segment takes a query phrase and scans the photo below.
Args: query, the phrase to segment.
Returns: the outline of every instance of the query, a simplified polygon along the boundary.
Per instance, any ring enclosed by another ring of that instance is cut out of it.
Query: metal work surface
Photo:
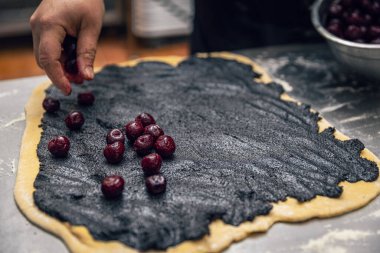
[[[279,79],[293,97],[305,103],[309,104],[338,129],[350,137],[359,139],[372,151],[380,157],[380,82],[366,81],[360,78],[344,73],[337,65],[327,47],[319,46],[297,46],[268,48],[242,51],[238,52],[250,57],[268,69],[273,76]],[[13,189],[16,173],[21,139],[25,124],[23,108],[33,88],[43,81],[47,77],[34,77],[0,82],[0,186],[0,253],[10,252],[15,253],[23,252],[44,253],[54,252],[63,253],[68,251],[61,241],[29,223],[20,213],[13,200]],[[255,235],[231,246],[226,252],[231,253],[272,252],[378,252],[380,248],[380,197],[367,206],[357,211],[339,217],[321,220],[315,220],[294,224],[276,224],[266,233]]]

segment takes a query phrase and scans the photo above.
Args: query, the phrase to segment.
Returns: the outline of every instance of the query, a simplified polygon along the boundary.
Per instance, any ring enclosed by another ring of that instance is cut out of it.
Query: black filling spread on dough
[[[47,95],[61,99],[61,110],[55,114],[44,114],[42,122],[43,133],[38,149],[40,171],[34,184],[36,189],[34,196],[37,206],[50,215],[73,224],[86,226],[97,240],[117,240],[137,249],[163,249],[187,240],[198,239],[210,232],[208,226],[214,219],[222,219],[225,223],[235,225],[269,213],[273,203],[292,197],[301,202],[311,200],[317,195],[338,198],[344,189],[337,185],[341,182],[373,181],[379,176],[376,164],[360,157],[360,152],[365,146],[358,140],[339,141],[333,137],[334,129],[330,128],[318,134],[318,113],[310,112],[310,107],[280,100],[283,89],[277,84],[262,85],[252,82],[255,75],[250,66],[227,60],[190,58],[176,67],[157,62],[146,62],[133,67],[108,66],[96,76],[94,81],[84,86],[76,86],[72,95],[66,98],[54,88],[47,89]],[[114,165],[107,164],[102,153],[105,143],[105,135],[109,129],[123,126],[141,112],[147,112],[153,115],[166,133],[176,140],[177,150],[173,158],[163,162],[162,173],[168,181],[166,192],[160,196],[151,196],[146,192],[143,173],[140,167],[140,160],[128,145],[122,164]],[[104,199],[100,189],[101,179],[110,174],[121,174],[125,180],[125,190],[121,199],[111,201]],[[71,141],[71,149],[68,159],[54,159],[47,150],[47,142],[57,135],[67,135]],[[74,109],[82,111],[86,119],[83,128],[76,132],[69,132],[64,123],[65,114]],[[77,92],[92,89],[96,97],[95,105],[88,107],[78,106],[76,100]]]

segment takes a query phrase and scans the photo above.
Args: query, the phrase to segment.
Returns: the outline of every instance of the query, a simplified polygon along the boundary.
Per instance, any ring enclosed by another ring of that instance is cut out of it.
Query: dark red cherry
[[[144,128],[141,122],[139,121],[131,121],[133,122],[129,122],[125,127],[126,135],[128,139],[129,140],[133,142],[135,140],[144,133]]]
[[[343,37],[343,34],[341,26],[337,23],[332,23],[334,24],[330,24],[327,28],[328,31],[332,34],[338,37]]]
[[[57,137],[49,141],[48,145],[48,149],[53,156],[58,157],[66,157],[70,148],[70,143],[69,139],[65,136],[57,136]]]
[[[357,0],[341,0],[341,4],[345,7],[353,7],[355,3]]]
[[[77,38],[73,37],[74,36],[67,35],[64,40],[62,46],[66,58],[76,58],[77,42]]]
[[[347,24],[352,25],[362,25],[366,23],[366,20],[364,16],[360,11],[356,9],[349,15],[348,16],[346,19]]]
[[[162,163],[162,159],[160,155],[156,153],[152,153],[143,157],[143,158],[141,161],[142,170],[143,170],[145,175],[149,176],[152,175],[159,174]]]
[[[174,141],[173,138],[167,135],[163,135],[159,137],[158,137],[154,145],[154,147],[157,153],[159,154],[163,157],[170,157],[175,152],[176,146]]]
[[[335,4],[330,5],[329,10],[330,15],[333,17],[340,17],[343,11],[343,9],[341,5],[337,3],[333,3]]]
[[[152,194],[158,194],[163,193],[166,189],[166,178],[161,175],[153,175],[146,178],[145,182],[148,192]]]
[[[139,136],[135,141],[133,145],[134,150],[140,155],[144,155],[148,154],[153,147],[154,143],[154,139],[152,135],[148,134],[144,134],[144,135]]]
[[[334,24],[339,24],[337,25],[342,26],[342,21],[340,19],[334,18],[332,19],[328,22],[328,26]]]
[[[109,131],[106,138],[107,144],[111,144],[115,142],[122,142],[124,145],[125,139],[125,137],[123,133],[120,129],[113,129]]]
[[[352,12],[347,11],[343,11],[342,16],[343,20],[342,21],[346,20],[349,16],[351,13]]]
[[[376,1],[374,1],[370,9],[369,10],[372,14],[376,15],[380,14],[380,2]]]
[[[370,26],[369,29],[368,33],[371,38],[376,38],[380,37],[380,26],[372,25],[374,26]]]
[[[364,17],[364,24],[366,25],[370,25],[372,23],[373,19],[371,15],[367,14],[365,14]]]
[[[372,44],[380,44],[380,37],[373,40],[369,42]]]
[[[125,182],[123,178],[121,176],[115,175],[111,175],[113,176],[108,176],[103,179],[101,186],[101,190],[104,196],[108,199],[112,199],[117,198],[121,196],[123,191]]]
[[[58,111],[60,108],[60,102],[58,100],[48,97],[43,100],[43,107],[47,112],[52,113]]]
[[[103,153],[106,159],[109,163],[114,164],[121,162],[122,159],[125,151],[125,147],[123,143],[121,142],[114,142],[114,143],[106,145],[105,150],[104,148]]]
[[[368,30],[366,26],[361,26],[359,27],[362,33],[362,34],[361,38],[358,39],[363,39],[364,42],[364,39],[363,38],[367,37]]]
[[[370,10],[370,9],[372,5],[371,1],[369,0],[360,0],[360,2],[359,2],[361,7],[366,10]]]
[[[164,135],[164,131],[156,124],[152,124],[147,126],[144,128],[144,134],[149,134],[153,136],[154,140],[156,140],[159,136]]]
[[[136,121],[142,122],[141,123],[144,127],[149,125],[157,123],[155,121],[155,120],[150,114],[146,113],[142,113],[136,117],[135,120]]]
[[[64,63],[64,68],[66,72],[70,74],[75,76],[79,73],[77,63],[76,57],[77,51],[76,53],[77,47],[77,38],[67,35],[64,40],[62,45],[65,62]]]
[[[70,74],[75,76],[76,75],[79,73],[78,66],[77,67],[77,62],[76,58],[70,58],[66,60],[64,64],[64,68],[66,72]]]
[[[83,92],[78,94],[77,99],[79,104],[81,105],[88,106],[93,104],[95,100],[95,96],[94,95],[91,91],[86,91],[88,92]]]
[[[352,42],[360,43],[364,43],[366,42],[362,39],[357,39]]]
[[[84,123],[84,117],[82,113],[78,111],[73,111],[69,113],[65,119],[66,126],[71,130],[79,130],[82,126]]]
[[[353,25],[349,25],[346,29],[344,34],[346,38],[350,40],[354,40],[359,39],[364,35],[362,29],[361,31],[360,27]]]

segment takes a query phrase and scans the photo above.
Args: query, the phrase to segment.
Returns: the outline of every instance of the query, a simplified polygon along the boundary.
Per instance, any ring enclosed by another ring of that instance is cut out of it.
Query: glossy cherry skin
[[[343,37],[343,32],[341,27],[342,26],[337,23],[334,23],[330,24],[327,28],[328,31],[334,35],[338,37]]]
[[[380,26],[376,26],[374,25],[369,27],[369,31],[368,32],[370,37],[373,38],[379,38],[380,36]]]
[[[58,100],[48,97],[43,100],[43,107],[48,113],[52,113],[58,111],[60,108],[60,102]]]
[[[70,143],[69,139],[65,136],[57,136],[57,137],[49,141],[48,145],[48,149],[50,152],[54,157],[66,157],[68,154],[70,147]]]
[[[69,113],[65,119],[66,126],[71,130],[79,130],[82,126],[83,125],[85,120],[83,115],[81,112],[77,111],[73,111]]]
[[[336,18],[332,18],[334,19],[329,20],[328,25],[337,24],[340,26],[342,26],[342,22],[341,19]]]
[[[354,25],[362,25],[366,23],[366,20],[364,16],[359,10],[356,10],[351,13],[351,14],[347,16],[346,20],[347,24]]]
[[[95,96],[94,95],[91,91],[86,91],[88,92],[83,92],[78,94],[77,98],[78,102],[78,104],[86,106],[89,106],[93,104],[95,100]]]
[[[64,66],[65,71],[70,74],[75,76],[76,75],[79,73],[79,68],[78,70],[77,62],[76,58],[72,59],[69,59],[65,61]]]
[[[140,155],[145,155],[149,153],[153,147],[154,143],[154,137],[148,134],[144,134],[144,135],[139,136],[135,141],[133,145],[134,150]]]
[[[361,7],[366,10],[369,11],[372,6],[371,0],[360,0],[359,2]]]
[[[130,121],[125,127],[126,135],[129,141],[133,142],[134,141],[140,136],[143,134],[144,130],[144,128],[141,122],[139,121]]]
[[[166,189],[166,180],[164,176],[160,175],[154,175],[147,177],[145,181],[146,187],[149,193],[154,194],[158,194],[163,193]]]
[[[107,144],[111,144],[115,142],[122,142],[124,145],[125,141],[125,136],[121,130],[119,129],[113,129],[109,131],[106,138]]]
[[[162,164],[162,159],[160,155],[156,153],[152,153],[143,157],[143,158],[141,161],[142,171],[143,169],[144,174],[148,176],[158,174],[160,173],[160,169]]]
[[[351,25],[347,27],[344,34],[347,39],[352,40],[356,40],[361,38],[364,34],[360,27],[353,25]]]
[[[63,65],[66,72],[74,76],[78,74],[79,72],[77,64],[77,59],[76,61],[77,54],[76,49],[77,51],[77,38],[67,35],[64,40],[62,46],[65,60]]]
[[[373,21],[372,16],[368,14],[365,14],[364,17],[364,24],[366,25],[370,25]]]
[[[62,44],[62,45],[66,58],[76,58],[77,42],[77,38],[69,35],[66,35],[66,36]]]
[[[376,1],[375,0],[369,10],[372,14],[377,15],[379,15],[380,13],[380,2]]]
[[[353,7],[356,1],[357,0],[343,0],[339,2],[345,7]]]
[[[371,41],[369,42],[372,44],[380,44],[380,37]]]
[[[338,17],[340,17],[342,15],[343,9],[341,5],[339,4],[332,4],[329,8],[329,12],[331,16]]]
[[[173,138],[167,135],[163,135],[159,137],[158,137],[154,145],[154,147],[157,153],[161,155],[163,157],[168,157],[172,156],[176,149],[176,146],[174,141]]]
[[[103,151],[103,154],[108,162],[108,163],[115,164],[116,164],[122,161],[125,150],[125,147],[123,143],[121,142],[114,142],[114,143],[106,145],[106,146]]]
[[[144,127],[152,124],[155,124],[156,122],[152,115],[151,115],[147,113],[142,113],[136,117],[135,120],[136,121],[142,122],[141,123]]]
[[[147,126],[144,128],[144,134],[149,134],[153,136],[154,140],[156,140],[159,136],[164,135],[164,131],[156,124],[152,124]]]
[[[108,199],[113,199],[117,198],[121,196],[123,191],[125,182],[123,178],[120,176],[116,175],[112,175],[104,178],[101,185],[101,190],[104,196]]]

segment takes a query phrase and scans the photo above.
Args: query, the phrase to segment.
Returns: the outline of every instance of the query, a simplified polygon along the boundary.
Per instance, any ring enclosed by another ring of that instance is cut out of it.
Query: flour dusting
[[[11,171],[14,175],[16,171],[16,161],[14,158],[11,163]]]
[[[339,109],[349,104],[350,103],[342,103],[340,104],[334,105],[325,107],[320,110],[318,110],[322,113],[327,112],[331,112]]]
[[[380,209],[378,210],[373,212],[368,215],[371,217],[380,218]]]
[[[365,119],[369,116],[367,114],[363,114],[363,115],[352,117],[345,119],[340,121],[340,123],[347,123],[361,120]]]
[[[18,93],[18,90],[17,89],[13,89],[13,90],[5,92],[0,93],[0,98],[7,97],[5,96],[10,96],[14,95]]]
[[[286,57],[279,57],[281,58],[273,59],[268,59],[266,65],[266,67],[269,73],[274,73],[278,70],[287,65],[290,63],[289,59]]]
[[[24,112],[20,114],[20,116],[14,119],[13,119],[7,123],[5,124],[1,127],[0,128],[6,128],[20,121],[26,120],[25,119],[25,114]]]
[[[305,67],[307,68],[316,69],[324,69],[327,67],[318,63],[313,60],[310,60],[302,56],[300,56],[295,59],[294,63]]]
[[[346,229],[344,230],[334,230],[329,232],[321,237],[316,239],[312,239],[306,244],[301,246],[301,248],[304,252],[317,253],[344,253],[348,251],[343,245],[338,245],[344,242],[349,241],[355,241],[363,239],[374,234],[370,233],[372,232],[357,230]]]

